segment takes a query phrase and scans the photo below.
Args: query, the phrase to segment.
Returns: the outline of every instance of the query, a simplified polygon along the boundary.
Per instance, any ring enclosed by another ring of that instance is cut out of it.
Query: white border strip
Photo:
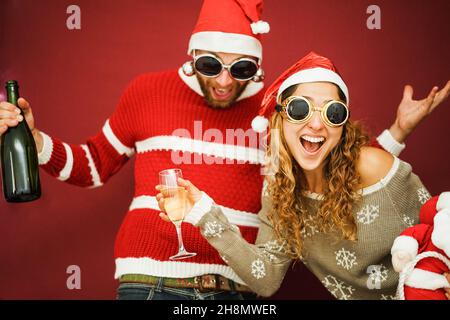
[[[302,83],[306,83],[322,81],[330,82],[338,85],[345,95],[347,99],[347,104],[349,104],[349,94],[348,89],[345,83],[341,77],[336,73],[328,69],[320,67],[302,70],[288,77],[281,85],[278,91],[277,100],[281,93],[290,86]]]
[[[88,159],[88,166],[89,164],[90,171],[92,178],[93,186],[91,187],[98,187],[103,185],[97,169],[94,162],[91,154],[87,145],[81,145],[82,149],[84,150],[86,154],[86,158]]]
[[[255,37],[243,34],[235,33],[228,33],[217,31],[203,31],[192,34],[192,35],[189,41],[188,52],[187,54],[190,55],[194,49],[199,50],[203,50],[215,52],[222,52],[231,53],[254,56],[262,60],[262,52],[263,50],[261,42]]]
[[[44,132],[40,131],[39,133],[41,134],[43,143],[42,149],[40,153],[38,153],[38,159],[39,165],[44,165],[48,163],[50,161],[53,150],[53,142],[51,138],[46,134]]]
[[[394,155],[394,156],[398,157],[403,150],[404,150],[406,146],[405,143],[400,143],[397,141],[395,139],[392,135],[388,129],[385,129],[376,139],[381,146],[387,151]]]
[[[142,274],[160,277],[179,278],[185,278],[198,276],[206,274],[219,274],[238,283],[246,285],[245,283],[228,265],[194,263],[179,261],[160,261],[146,257],[144,258],[116,258],[116,265],[115,280],[126,274]]]
[[[217,207],[221,208],[224,214],[227,218],[231,224],[235,224],[235,225],[251,227],[259,228],[260,224],[260,221],[257,213],[251,213],[230,208],[219,205]]]
[[[73,161],[74,163],[73,155],[72,151],[69,145],[65,143],[63,143],[64,148],[66,153],[66,162],[64,167],[60,172],[58,179],[62,181],[66,181],[70,176],[73,168]]]
[[[259,228],[260,224],[260,221],[257,214],[252,213],[244,211],[237,210],[219,205],[223,212],[231,224],[242,226],[252,227]],[[134,198],[129,208],[129,212],[136,209],[147,209],[160,210],[157,201],[155,197],[151,196],[140,196]]]
[[[148,196],[141,196],[133,198],[132,202],[129,208],[129,212],[130,211],[137,209],[147,209],[160,210],[157,202],[156,197]]]
[[[126,154],[129,158],[130,157],[134,154],[134,149],[128,147],[123,144],[117,137],[113,132],[111,127],[109,123],[109,119],[108,119],[103,127],[103,132],[106,137],[108,141],[120,155]]]
[[[138,153],[142,153],[150,151],[161,150],[169,150],[195,153],[241,161],[245,161],[254,164],[262,164],[264,160],[264,151],[254,148],[210,142],[175,136],[155,136],[142,141],[136,142],[136,149]]]
[[[443,288],[449,288],[450,286],[444,275],[417,268],[414,268],[410,275],[406,278],[405,284],[413,288],[425,289],[430,290],[435,290]]]

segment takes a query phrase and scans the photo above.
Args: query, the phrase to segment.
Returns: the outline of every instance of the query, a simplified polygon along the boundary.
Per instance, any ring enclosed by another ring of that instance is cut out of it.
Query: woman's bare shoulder
[[[394,157],[389,153],[384,150],[379,148],[369,147],[362,147],[361,150],[360,156],[357,163],[357,169],[361,177],[361,184],[362,188],[364,188],[375,184],[385,177],[389,172],[394,162]]]

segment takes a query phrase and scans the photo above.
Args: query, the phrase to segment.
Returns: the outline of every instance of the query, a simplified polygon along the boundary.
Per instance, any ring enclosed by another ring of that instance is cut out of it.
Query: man
[[[160,219],[154,188],[158,183],[158,171],[176,167],[197,186],[211,195],[222,208],[230,222],[237,225],[247,241],[254,242],[257,234],[258,220],[256,214],[259,210],[263,178],[260,173],[261,150],[245,139],[236,139],[236,133],[249,130],[254,117],[258,112],[263,93],[261,61],[262,51],[259,33],[268,31],[268,25],[260,20],[262,1],[213,1],[205,0],[197,25],[190,39],[189,53],[194,58],[177,71],[146,73],[134,79],[125,90],[114,112],[97,135],[88,139],[86,145],[71,145],[49,136],[35,127],[31,107],[25,99],[21,98],[19,104],[32,131],[38,148],[40,164],[45,171],[61,180],[78,186],[97,187],[103,184],[124,165],[132,155],[136,155],[135,168],[135,195],[117,236],[115,248],[116,266],[115,278],[121,282],[118,292],[119,299],[174,299],[181,297],[192,299],[239,299],[246,295],[248,289],[220,256],[203,238],[194,226],[183,224],[183,239],[187,250],[198,254],[194,257],[184,260],[172,261],[168,258],[177,252],[178,244],[175,228]],[[399,107],[399,114],[390,132],[386,130],[378,139],[387,150],[398,154],[403,147],[402,142],[426,114],[444,99],[450,89],[448,85],[446,90],[437,93],[435,88],[428,98],[421,101],[414,101],[407,91]],[[0,135],[23,119],[15,113],[15,107],[5,102],[0,102]],[[258,132],[266,124],[265,120],[253,122]],[[238,190],[229,186],[237,183],[242,187]]]

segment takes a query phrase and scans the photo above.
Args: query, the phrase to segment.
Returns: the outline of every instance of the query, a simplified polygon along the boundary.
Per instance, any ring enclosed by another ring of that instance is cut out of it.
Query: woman
[[[200,227],[202,234],[247,285],[259,295],[270,296],[278,289],[291,262],[299,258],[322,282],[325,287],[338,299],[381,299],[394,298],[398,277],[392,266],[390,252],[393,241],[408,225],[417,223],[420,206],[430,196],[418,177],[412,173],[410,165],[382,150],[366,146],[368,139],[358,124],[349,120],[348,97],[347,87],[331,62],[326,58],[310,53],[283,74],[267,91],[261,114],[272,108],[277,101],[276,110],[271,119],[271,143],[268,151],[269,167],[275,174],[267,178],[267,186],[262,199],[262,209],[259,214],[261,225],[255,245],[247,243],[241,236],[238,228],[230,224],[220,208],[214,206],[213,200],[186,180],[179,181],[186,188],[193,208],[184,220]],[[163,196],[159,193],[160,205],[163,208]]]

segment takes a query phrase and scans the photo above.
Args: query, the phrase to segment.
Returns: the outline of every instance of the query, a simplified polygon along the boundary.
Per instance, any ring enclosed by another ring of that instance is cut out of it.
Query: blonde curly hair
[[[302,232],[305,228],[305,221],[307,216],[307,210],[304,203],[305,181],[303,171],[290,152],[283,134],[283,119],[280,113],[275,112],[271,118],[270,127],[270,143],[267,152],[268,167],[275,174],[267,178],[267,190],[272,203],[272,208],[268,216],[274,227],[275,233],[278,239],[287,244],[286,251],[294,260],[302,257],[303,245]],[[349,120],[344,124],[341,139],[325,160],[324,173],[325,181],[323,195],[315,220],[315,226],[319,232],[339,231],[344,239],[356,240],[357,227],[352,212],[354,205],[362,198],[358,191],[360,184],[360,176],[356,168],[356,163],[362,146],[366,145],[369,140],[360,123]],[[289,96],[284,94],[283,100]]]

